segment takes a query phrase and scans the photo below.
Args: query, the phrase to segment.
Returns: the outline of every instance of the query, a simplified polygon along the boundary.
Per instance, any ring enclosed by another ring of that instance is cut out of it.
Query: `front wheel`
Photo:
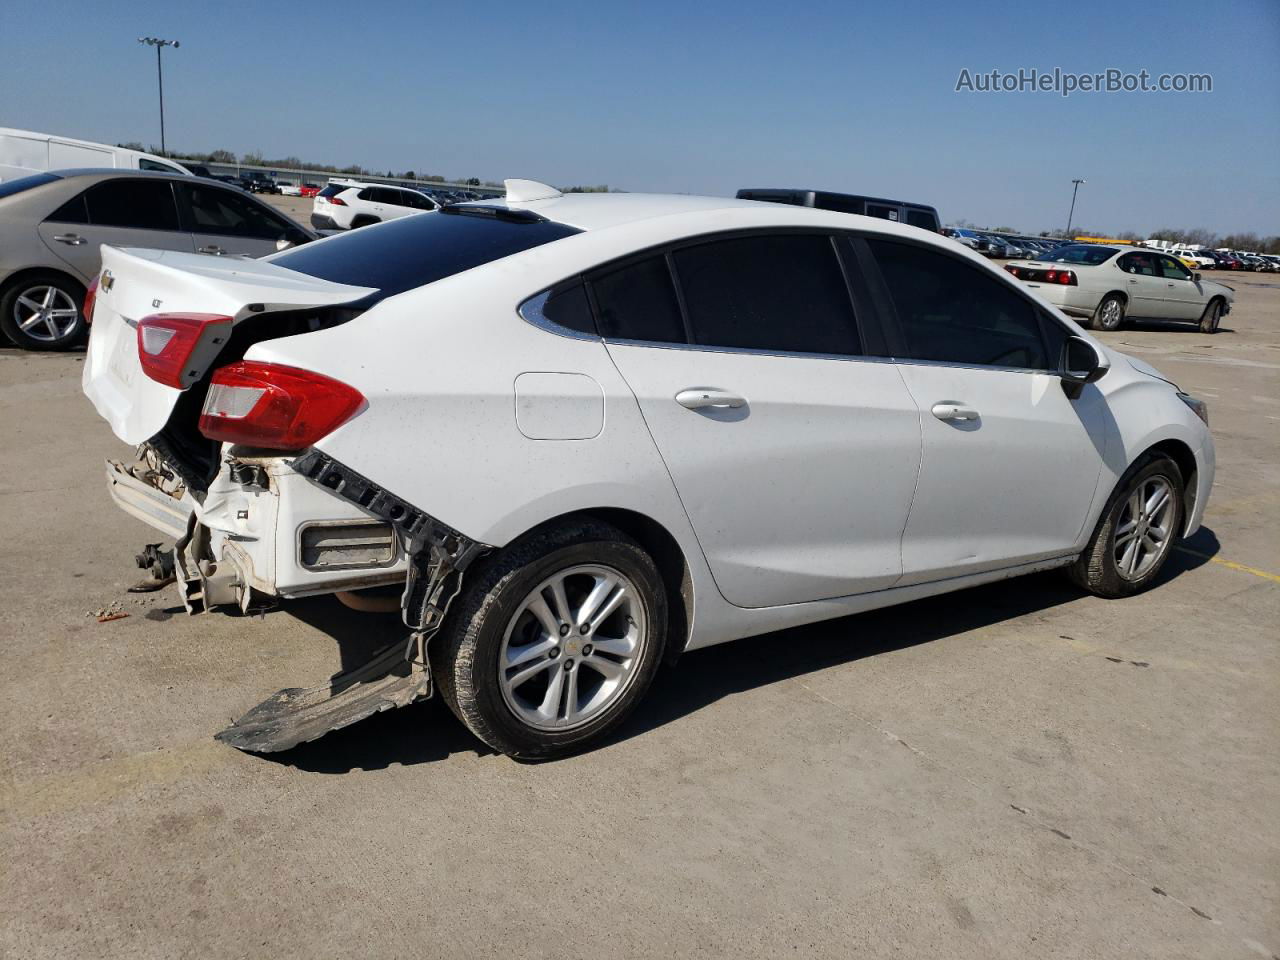
[[[431,645],[432,670],[446,704],[477,737],[496,750],[517,758],[546,759],[567,755],[599,741],[633,709],[650,686],[661,659],[667,620],[665,595],[656,564],[638,544],[609,525],[585,519],[537,532],[483,561],[470,571],[439,635]]]
[[[1207,307],[1199,322],[1199,330],[1204,333],[1211,334],[1216,333],[1219,327],[1222,309],[1222,305],[1221,301],[1214,299]]]
[[[1183,523],[1184,481],[1178,465],[1166,455],[1155,454],[1138,461],[1118,486],[1102,515],[1086,549],[1068,570],[1071,579],[1089,592],[1108,598],[1125,597],[1145,590],[1154,582],[1173,547]]]
[[[1119,328],[1124,318],[1125,309],[1123,300],[1119,295],[1111,294],[1101,300],[1090,319],[1089,326],[1094,329],[1113,331]]]

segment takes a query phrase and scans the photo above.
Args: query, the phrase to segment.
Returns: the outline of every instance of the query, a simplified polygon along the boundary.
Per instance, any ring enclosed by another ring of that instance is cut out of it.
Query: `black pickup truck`
[[[275,181],[262,171],[243,171],[240,175],[239,185],[248,192],[254,193],[277,194],[281,191]]]

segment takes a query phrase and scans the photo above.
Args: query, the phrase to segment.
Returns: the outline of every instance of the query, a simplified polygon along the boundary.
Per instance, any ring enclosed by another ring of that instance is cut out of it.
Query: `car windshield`
[[[1116,248],[1089,244],[1071,244],[1054,249],[1041,258],[1048,261],[1086,265],[1097,265],[1103,263],[1119,252]]]
[[[457,210],[453,213],[430,213],[393,220],[381,225],[347,233],[274,256],[272,262],[285,268],[337,283],[378,288],[374,302],[508,256],[582,232],[576,228],[537,217],[519,218],[495,215],[488,211]]]
[[[5,182],[0,182],[0,198],[14,195],[39,186],[59,180],[61,177],[48,173],[40,173]]]

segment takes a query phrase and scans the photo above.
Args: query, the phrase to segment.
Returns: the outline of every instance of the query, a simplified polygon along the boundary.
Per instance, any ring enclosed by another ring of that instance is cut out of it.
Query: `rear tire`
[[[1125,306],[1123,298],[1117,294],[1108,294],[1098,305],[1090,319],[1089,324],[1090,329],[1113,331],[1119,328],[1124,321]]]
[[[1199,329],[1202,333],[1211,334],[1216,333],[1220,323],[1222,304],[1220,300],[1215,299],[1210,302],[1199,321]]]
[[[479,739],[502,753],[521,759],[551,759],[577,752],[601,740],[631,712],[649,688],[661,660],[667,622],[665,591],[655,563],[636,542],[608,524],[585,518],[539,531],[478,562],[467,574],[440,633],[431,644],[431,668],[444,702]]]
[[[51,271],[26,274],[19,282],[9,285],[0,296],[0,328],[13,343],[22,349],[36,351],[62,351],[72,348],[82,340],[86,327],[82,311],[86,291],[78,282],[63,274]]]
[[[1182,530],[1184,507],[1184,483],[1180,469],[1172,459],[1162,454],[1148,454],[1135,463],[1118,485],[1102,514],[1087,547],[1066,573],[1077,585],[1098,596],[1111,599],[1133,595],[1148,588],[1158,576]]]

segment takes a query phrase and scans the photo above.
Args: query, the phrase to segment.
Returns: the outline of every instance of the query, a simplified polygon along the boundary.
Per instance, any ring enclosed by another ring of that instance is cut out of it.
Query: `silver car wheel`
[[[32,339],[43,342],[55,342],[63,339],[73,330],[79,315],[78,308],[70,295],[56,286],[48,285],[38,285],[20,292],[14,302],[13,318],[17,328]]]
[[[1122,578],[1132,581],[1140,580],[1160,562],[1173,540],[1172,519],[1176,514],[1172,485],[1163,476],[1153,476],[1142,482],[1129,496],[1116,523],[1113,555],[1118,573]]]
[[[1122,309],[1119,301],[1111,298],[1103,307],[1100,316],[1100,323],[1103,329],[1112,330],[1118,326],[1122,318]]]
[[[560,731],[580,726],[594,719],[619,700],[633,679],[650,635],[638,588],[628,577],[612,567],[590,564],[569,567],[548,577],[524,598],[505,630],[498,659],[499,684],[506,706],[525,724],[539,730]]]

